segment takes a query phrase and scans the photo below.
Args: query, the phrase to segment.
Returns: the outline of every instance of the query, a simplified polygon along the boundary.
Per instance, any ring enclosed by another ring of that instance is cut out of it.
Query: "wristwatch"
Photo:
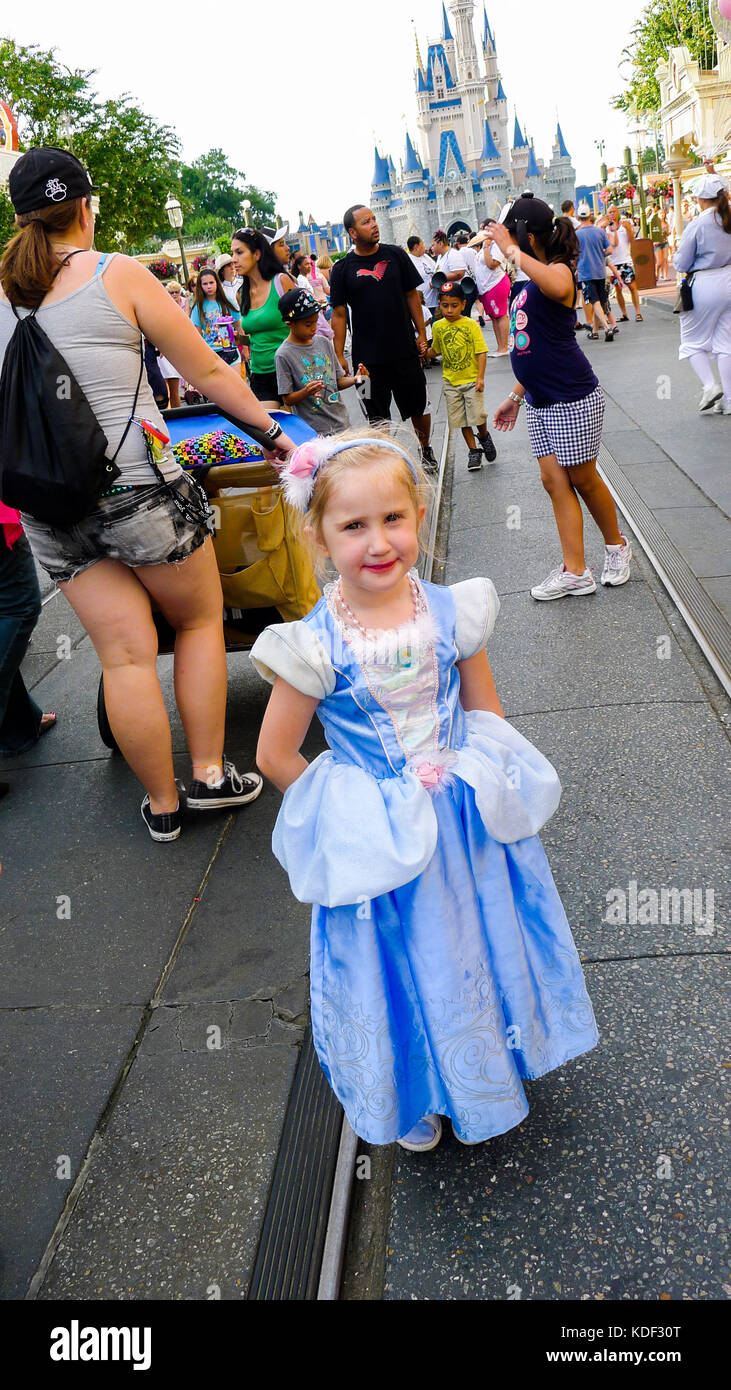
[[[521,407],[524,403],[524,397],[519,396],[515,392],[511,391],[509,394],[509,398],[516,402]]]
[[[274,442],[283,432],[282,428],[276,420],[267,431],[263,431],[263,438],[270,444]]]

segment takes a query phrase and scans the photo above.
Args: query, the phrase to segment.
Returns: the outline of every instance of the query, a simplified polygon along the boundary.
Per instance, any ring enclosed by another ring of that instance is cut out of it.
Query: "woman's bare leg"
[[[583,518],[581,506],[569,476],[569,470],[560,466],[554,454],[538,459],[542,483],[550,497],[561,542],[564,562],[567,570],[574,574],[582,575],[586,567],[583,543]]]
[[[227,684],[226,656],[223,629],[223,596],[211,537],[183,563],[136,568],[135,574],[176,632],[174,663],[175,695],[193,765],[194,776],[203,781],[219,781],[222,773]]]
[[[596,471],[596,459],[580,466],[567,469],[572,485],[581,497],[601,531],[606,545],[616,545],[624,543],[619,530],[615,503],[608,488]]]
[[[497,343],[498,352],[503,353],[507,351],[509,331],[509,316],[505,315],[492,321],[494,333]]]
[[[101,560],[68,582],[59,586],[90,636],[102,664],[105,704],[110,725],[123,756],[149,794],[151,811],[155,814],[173,811],[179,801],[173,769],[170,725],[156,671],[158,640],[148,595],[132,570],[115,560]]]

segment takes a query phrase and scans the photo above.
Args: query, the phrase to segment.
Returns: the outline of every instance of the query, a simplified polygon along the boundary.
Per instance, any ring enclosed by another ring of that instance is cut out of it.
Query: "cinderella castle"
[[[502,206],[528,187],[558,211],[563,200],[575,197],[575,171],[558,124],[549,165],[537,158],[532,143],[522,131],[516,114],[511,143],[508,131],[508,105],[499,70],[496,46],[484,6],[481,55],[476,42],[473,25],[474,0],[451,0],[447,9],[443,3],[441,40],[429,46],[426,64],[422,59],[417,38],[415,80],[422,159],[407,133],[405,158],[399,176],[391,158],[376,149],[371,204],[377,213],[383,240],[404,244],[410,234],[420,234],[428,244],[436,227],[444,227],[449,235],[464,227],[473,231],[486,216],[497,216]]]

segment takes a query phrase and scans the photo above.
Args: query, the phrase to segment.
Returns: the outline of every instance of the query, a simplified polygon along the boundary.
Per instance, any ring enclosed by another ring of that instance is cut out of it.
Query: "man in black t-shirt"
[[[380,243],[380,233],[374,213],[363,205],[355,205],[344,214],[344,223],[353,244],[350,252],[333,266],[330,277],[330,296],[335,353],[347,375],[347,367],[343,356],[349,307],[352,321],[353,360],[366,364],[370,377],[370,396],[367,405],[370,420],[389,419],[392,396],[403,419],[411,418],[420,445],[424,466],[433,469],[438,465],[430,445],[431,420],[425,376],[420,362],[427,349],[420,294],[421,277],[406,252],[399,246]]]

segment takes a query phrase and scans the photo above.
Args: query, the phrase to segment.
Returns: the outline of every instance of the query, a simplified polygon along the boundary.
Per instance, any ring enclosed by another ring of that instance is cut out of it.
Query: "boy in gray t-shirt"
[[[361,381],[369,373],[361,364],[356,375],[344,376],[330,340],[317,332],[317,322],[321,307],[303,288],[287,291],[279,300],[280,313],[289,330],[289,337],[275,353],[278,392],[287,406],[292,409],[318,433],[326,435],[339,432],[349,427],[348,413],[340,398],[339,392]]]

